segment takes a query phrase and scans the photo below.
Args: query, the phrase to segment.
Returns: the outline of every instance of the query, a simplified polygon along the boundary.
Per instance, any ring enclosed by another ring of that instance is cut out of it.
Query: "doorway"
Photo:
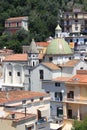
[[[68,109],[68,118],[72,119],[72,109]]]

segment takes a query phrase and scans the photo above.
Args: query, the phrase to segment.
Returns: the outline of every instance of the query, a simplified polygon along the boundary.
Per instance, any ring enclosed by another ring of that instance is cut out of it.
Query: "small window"
[[[76,32],[78,29],[77,25],[75,28]]]
[[[50,63],[53,59],[53,57],[49,57],[49,58]]]
[[[33,60],[33,66],[35,66],[35,62]]]
[[[49,94],[51,92],[47,91],[45,92]]]
[[[83,67],[80,67],[80,69],[83,69]]]
[[[26,104],[26,100],[22,100],[22,104]]]
[[[40,79],[43,79],[44,78],[44,74],[43,70],[41,70],[39,71],[40,75]]]
[[[20,76],[20,72],[17,72],[17,76]]]
[[[35,101],[33,100],[35,99],[31,99],[31,102]]]
[[[29,82],[30,84],[31,80],[29,77]]]
[[[7,23],[10,25],[8,25],[10,28],[11,24],[12,23]]]
[[[43,97],[40,97],[40,101],[44,100],[43,99]]]
[[[69,57],[69,61],[70,60],[73,58]]]
[[[79,17],[78,16],[77,12],[76,14],[75,12],[75,18]]]
[[[9,76],[12,76],[12,72],[9,72]]]
[[[60,87],[60,83],[58,82],[56,82],[55,85],[56,86]]]
[[[17,24],[16,22],[18,28],[19,24],[17,21]]]
[[[75,22],[77,23],[78,21],[76,18]]]

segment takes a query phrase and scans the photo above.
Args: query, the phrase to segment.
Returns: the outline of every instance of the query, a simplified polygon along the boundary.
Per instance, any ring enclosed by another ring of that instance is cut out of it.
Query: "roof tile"
[[[1,104],[14,101],[19,101],[25,99],[37,98],[46,96],[49,94],[38,92],[24,91],[25,90],[20,91],[22,90],[19,90],[15,91],[7,91],[9,92],[4,91],[0,91],[0,104]]]
[[[12,55],[6,56],[6,58],[2,61],[6,61],[4,62],[9,61],[27,61],[28,59],[28,55],[26,54],[14,54]]]
[[[44,62],[41,64],[47,67],[52,70],[56,70],[60,69],[58,66],[51,62]]]

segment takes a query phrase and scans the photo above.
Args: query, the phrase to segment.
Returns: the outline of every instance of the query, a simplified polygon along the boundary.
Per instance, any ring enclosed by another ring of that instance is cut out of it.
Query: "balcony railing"
[[[64,98],[63,102],[67,102],[76,103],[80,104],[78,103],[87,104],[87,100],[83,99],[79,99],[71,98]]]

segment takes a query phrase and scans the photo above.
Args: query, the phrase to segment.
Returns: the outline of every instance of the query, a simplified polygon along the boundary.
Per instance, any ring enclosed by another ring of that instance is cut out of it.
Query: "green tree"
[[[77,121],[75,120],[73,125],[72,130],[87,130],[87,117],[85,117],[83,121]]]

